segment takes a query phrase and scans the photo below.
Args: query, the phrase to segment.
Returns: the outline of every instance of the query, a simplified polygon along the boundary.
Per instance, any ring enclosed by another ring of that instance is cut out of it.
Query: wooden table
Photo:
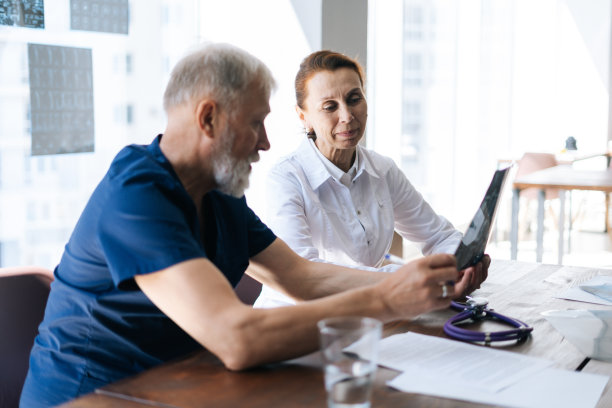
[[[519,200],[520,191],[527,188],[539,188],[538,201],[536,246],[536,262],[542,262],[544,225],[543,227],[545,190],[551,188],[559,189],[560,203],[558,249],[558,263],[562,264],[564,249],[565,192],[567,190],[580,190],[601,191],[606,193],[606,207],[605,211],[606,223],[606,230],[608,230],[608,210],[609,204],[608,200],[609,194],[612,190],[612,170],[608,169],[595,171],[577,170],[568,165],[560,165],[531,173],[515,180],[513,186],[511,233],[511,259],[516,260],[518,251],[518,222]]]
[[[139,407],[149,406],[166,407],[249,407],[325,407],[325,394],[321,364],[317,354],[289,362],[269,365],[241,372],[230,372],[209,352],[203,350],[181,360],[164,364],[135,376],[104,387],[94,394],[90,394],[63,405],[64,408]],[[604,270],[496,260],[492,263],[489,278],[477,294],[488,298],[493,309],[524,321],[534,327],[532,337],[523,343],[503,347],[508,351],[555,360],[557,367],[572,370],[578,369],[612,375],[612,363],[592,362],[568,342],[539,314],[543,311],[568,308],[603,309],[607,307],[553,298],[556,294],[597,274],[612,275],[612,270]],[[372,402],[372,407],[487,407],[487,405],[401,392],[386,386],[385,382],[395,377],[398,373],[389,369],[378,368]],[[445,321],[455,313],[450,309],[422,315],[412,321],[397,322],[386,325],[384,335],[412,331],[445,338],[442,327]],[[612,407],[612,389],[609,383],[597,407]]]

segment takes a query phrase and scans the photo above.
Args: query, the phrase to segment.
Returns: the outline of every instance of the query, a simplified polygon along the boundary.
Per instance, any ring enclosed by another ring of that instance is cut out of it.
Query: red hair
[[[354,70],[358,75],[362,88],[364,85],[364,73],[362,67],[357,61],[339,53],[327,50],[323,50],[314,52],[307,56],[302,62],[295,79],[295,87],[296,99],[297,105],[304,110],[304,101],[307,96],[307,92],[306,85],[308,80],[315,74],[321,71],[334,71],[341,68],[348,68]]]

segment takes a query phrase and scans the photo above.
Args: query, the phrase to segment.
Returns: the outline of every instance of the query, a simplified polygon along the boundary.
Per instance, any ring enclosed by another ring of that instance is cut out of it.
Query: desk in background
[[[562,264],[564,249],[565,192],[569,190],[580,190],[601,191],[606,193],[606,207],[605,211],[606,223],[606,231],[608,231],[609,204],[608,200],[609,194],[612,190],[612,170],[608,168],[604,170],[577,170],[568,165],[561,165],[537,171],[517,179],[513,183],[512,213],[510,241],[511,239],[511,259],[516,261],[518,250],[518,217],[520,190],[533,187],[540,189],[538,196],[537,229],[536,240],[536,261],[541,263],[543,250],[544,218],[544,208],[545,190],[549,188],[559,188],[560,209],[559,214],[558,263]]]
[[[228,372],[217,358],[207,351],[203,350],[184,359],[164,364],[135,376],[104,387],[95,394],[90,394],[63,405],[64,408],[140,407],[147,406],[170,407],[199,407],[203,406],[256,408],[271,407],[324,407],[326,398],[320,361],[315,354],[289,362],[269,365],[241,372]],[[573,346],[539,314],[544,311],[555,309],[603,309],[607,307],[553,298],[555,295],[576,284],[598,274],[612,275],[612,270],[571,267],[493,260],[488,278],[476,295],[488,297],[492,308],[526,322],[534,327],[533,336],[525,342],[505,347],[508,351],[554,360],[559,368],[576,370],[585,366],[584,370],[612,376],[612,363],[590,361]],[[380,367],[378,368],[371,407],[488,407],[482,404],[400,392],[387,386],[386,382],[399,374],[395,371]],[[413,321],[403,321],[386,324],[384,336],[411,331],[445,338],[443,323],[456,312],[449,309],[421,315]],[[609,382],[597,407],[612,407],[612,387]]]

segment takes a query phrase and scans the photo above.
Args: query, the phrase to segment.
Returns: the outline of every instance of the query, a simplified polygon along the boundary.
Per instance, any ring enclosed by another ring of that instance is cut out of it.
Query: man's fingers
[[[454,266],[456,270],[456,259],[454,255],[448,254],[435,254],[429,256],[425,258],[430,268],[437,268],[449,266]]]
[[[459,274],[457,270],[454,266],[448,266],[446,267],[442,267],[431,270],[428,281],[438,285],[447,284],[451,286],[455,284],[455,281],[459,280]]]

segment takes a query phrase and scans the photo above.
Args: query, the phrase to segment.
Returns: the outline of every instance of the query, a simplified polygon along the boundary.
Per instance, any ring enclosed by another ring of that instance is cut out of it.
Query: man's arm
[[[137,284],[155,305],[197,341],[220,358],[229,369],[238,370],[264,363],[293,358],[315,350],[318,346],[317,321],[329,316],[355,315],[370,316],[386,321],[413,317],[426,311],[448,307],[450,300],[441,298],[441,283],[458,278],[454,257],[447,255],[434,255],[411,262],[392,274],[361,271],[345,270],[344,277],[328,277],[325,271],[330,265],[302,260],[278,240],[253,259],[267,275],[280,275],[284,267],[314,268],[305,272],[307,290],[297,290],[298,284],[289,284],[289,291],[309,295],[320,294],[323,286],[309,281],[322,277],[338,291],[347,286],[357,287],[338,294],[288,307],[265,309],[254,309],[240,302],[226,278],[209,260],[202,258],[189,260],[160,271],[135,277]],[[293,271],[289,275],[298,279],[301,271]],[[286,284],[288,279],[283,277],[274,280]],[[455,288],[461,291],[461,282]]]
[[[388,276],[384,274],[346,267],[334,264],[309,261],[297,255],[280,239],[276,239],[268,248],[252,258],[248,274],[260,282],[286,294],[297,301],[304,300],[311,300],[383,281]],[[477,289],[484,280],[490,259],[487,254],[481,263],[486,264],[487,268],[483,268],[480,264],[462,271],[458,278],[451,279],[456,281],[455,291],[456,298]],[[416,269],[413,261],[400,267],[410,270]]]
[[[291,297],[297,301],[315,299],[351,289],[373,284],[380,281],[384,278],[384,274],[374,273],[370,271],[342,266],[337,264],[317,262],[308,260],[298,255],[282,240],[277,238],[269,247],[252,258],[247,273],[255,279],[264,284]]]

